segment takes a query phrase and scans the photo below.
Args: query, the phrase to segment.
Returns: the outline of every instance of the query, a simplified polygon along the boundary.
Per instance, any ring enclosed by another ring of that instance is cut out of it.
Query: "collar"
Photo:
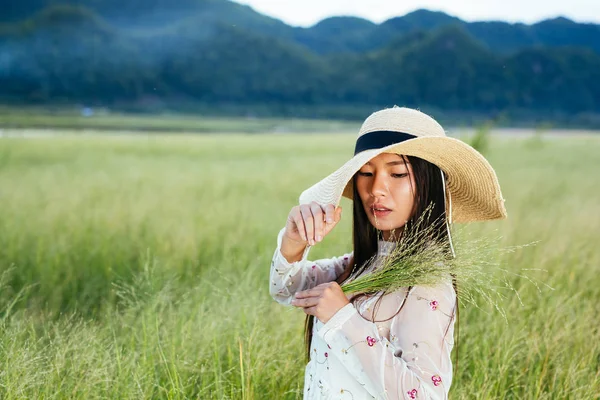
[[[394,250],[397,245],[397,242],[392,241],[378,240],[378,246],[377,255],[380,256],[387,256]]]

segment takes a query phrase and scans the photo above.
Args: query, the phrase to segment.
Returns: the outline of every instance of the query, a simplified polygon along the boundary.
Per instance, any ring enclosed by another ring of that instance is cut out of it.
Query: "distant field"
[[[0,399],[46,398],[183,399],[301,399],[303,370],[303,313],[275,304],[268,295],[268,272],[277,234],[301,191],[334,169],[352,153],[354,134],[271,135],[75,135],[57,131],[57,136],[0,137]],[[600,137],[547,138],[535,135],[526,139],[492,137],[486,155],[498,172],[509,214],[507,221],[472,224],[469,233],[501,238],[499,246],[540,242],[508,255],[502,261],[508,270],[544,269],[525,273],[555,288],[538,291],[525,279],[513,279],[523,305],[515,295],[502,304],[509,317],[507,323],[496,311],[465,306],[461,310],[458,372],[452,384],[452,399],[597,399],[600,392],[600,206],[599,165]],[[329,237],[311,252],[311,259],[336,255],[349,250],[350,203],[344,200],[345,218]]]
[[[277,118],[233,117],[209,117],[201,115],[187,114],[164,114],[156,115],[112,113],[102,109],[90,109],[88,115],[84,109],[59,109],[52,112],[47,109],[40,109],[34,108],[28,109],[8,108],[0,106],[0,129],[31,129],[53,131],[60,130],[81,132],[82,131],[93,131],[97,133],[122,132],[168,132],[201,133],[235,132],[239,133],[304,132],[334,132],[356,130],[360,123],[330,120]]]
[[[197,114],[178,114],[174,113],[148,114],[118,113],[103,109],[90,109],[91,114],[85,115],[85,108],[58,108],[54,110],[46,108],[15,108],[0,105],[0,137],[10,135],[25,136],[77,134],[98,134],[105,135],[140,134],[153,133],[158,134],[227,133],[337,133],[358,132],[361,121],[299,118],[258,118],[250,116],[242,117],[208,116]],[[496,136],[528,137],[542,134],[549,138],[559,136],[600,136],[600,131],[585,129],[561,129],[545,123],[535,129],[507,127],[495,127],[492,132]],[[479,116],[477,121],[463,122],[458,117],[450,118],[454,123],[444,125],[450,136],[469,136],[479,129],[492,127],[484,116]],[[357,112],[353,116],[367,116]]]

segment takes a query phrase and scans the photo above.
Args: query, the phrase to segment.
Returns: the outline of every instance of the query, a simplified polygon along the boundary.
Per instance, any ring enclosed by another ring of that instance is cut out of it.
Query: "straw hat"
[[[382,153],[393,153],[418,157],[436,165],[447,175],[447,193],[452,202],[448,214],[450,222],[466,222],[499,219],[506,218],[507,214],[498,180],[494,170],[488,162],[478,151],[458,139],[447,137],[441,125],[429,116],[417,110],[407,108],[395,107],[375,112],[364,121],[357,138],[354,156],[333,173],[306,190],[300,196],[300,205],[314,201],[322,205],[331,204],[338,205],[342,196],[353,199],[352,177],[366,162]]]

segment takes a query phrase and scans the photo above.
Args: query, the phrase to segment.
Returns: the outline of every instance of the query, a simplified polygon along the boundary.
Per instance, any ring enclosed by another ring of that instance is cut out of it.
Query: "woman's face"
[[[382,153],[362,166],[357,173],[355,184],[365,211],[372,225],[377,229],[382,231],[384,240],[389,240],[394,230],[398,230],[396,236],[400,233],[407,221],[411,218],[414,206],[415,198],[414,188],[416,188],[412,168],[407,159],[397,154],[387,153]]]

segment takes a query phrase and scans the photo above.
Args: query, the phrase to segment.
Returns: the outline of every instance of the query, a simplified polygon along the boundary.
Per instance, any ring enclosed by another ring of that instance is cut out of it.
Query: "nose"
[[[372,181],[371,192],[371,196],[376,197],[386,196],[389,192],[389,188],[387,180],[385,174],[379,173],[375,173]]]

